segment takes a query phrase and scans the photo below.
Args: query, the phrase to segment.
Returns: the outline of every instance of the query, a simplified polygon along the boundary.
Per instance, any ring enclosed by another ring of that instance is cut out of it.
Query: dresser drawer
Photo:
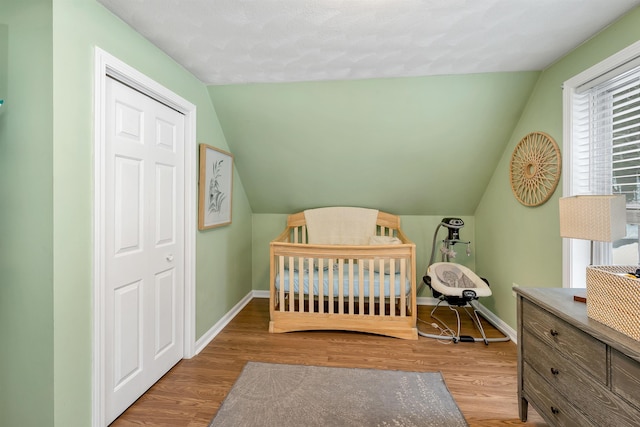
[[[607,385],[607,374],[606,345],[600,341],[561,320],[545,310],[524,299],[522,306],[523,329],[527,331],[556,351],[561,353],[579,367],[577,368],[585,370],[599,382],[603,385]]]
[[[526,365],[568,401],[586,417],[599,426],[622,427],[637,427],[640,423],[637,410],[622,399],[610,392],[608,388],[589,377],[588,373],[552,349],[530,333],[525,330],[522,335],[524,348],[523,355]]]
[[[611,380],[612,390],[617,394],[632,404],[637,408],[640,408],[640,363],[615,350],[611,350]]]
[[[585,416],[570,403],[553,387],[544,379],[526,362],[522,366],[525,380],[523,390],[525,398],[533,404],[543,418],[550,424],[554,426],[565,427],[582,427],[595,426]]]
[[[562,355],[558,352],[553,351],[550,347],[528,331],[524,331],[522,336],[524,348],[523,355],[525,362],[552,386],[584,412],[588,415],[594,411],[600,411],[603,405],[609,405],[609,400],[606,396],[608,391],[604,385],[594,381],[584,369]]]

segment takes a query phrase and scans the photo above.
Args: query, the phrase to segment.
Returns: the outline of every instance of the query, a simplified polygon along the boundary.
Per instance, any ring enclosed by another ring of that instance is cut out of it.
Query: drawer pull
[[[556,337],[559,335],[558,331],[557,331],[553,329],[552,328],[549,332],[551,336]]]
[[[557,376],[559,374],[559,370],[555,368],[552,368],[550,369],[552,374],[555,376]]]
[[[551,412],[555,415],[559,414],[559,412],[560,412],[558,408],[552,406],[551,408]]]

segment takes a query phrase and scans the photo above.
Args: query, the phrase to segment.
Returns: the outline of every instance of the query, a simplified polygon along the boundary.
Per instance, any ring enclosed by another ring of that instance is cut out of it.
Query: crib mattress
[[[374,282],[373,297],[379,297],[382,283],[382,295],[385,297],[391,297],[391,284],[394,280],[394,297],[400,297],[403,291],[402,289],[401,274],[397,273],[392,276],[388,274],[381,274],[378,272],[374,272]],[[297,270],[293,270],[293,292],[298,294],[300,290],[300,286],[303,286],[303,293],[307,295],[319,295],[320,284],[319,281],[319,271],[314,268],[312,285],[313,293],[309,292],[310,286],[310,279],[311,273],[307,270],[301,272]],[[339,296],[339,272],[336,267],[333,272],[333,285],[330,282],[328,269],[323,271],[323,294],[326,298],[329,294],[330,285],[333,287],[333,294],[335,297]],[[360,297],[360,288],[359,265],[354,264],[353,269],[353,291],[352,295],[355,297]],[[343,272],[343,296],[349,296],[349,278],[350,276],[349,267],[345,265]],[[369,279],[370,271],[363,268],[363,280],[364,284],[363,297],[369,297],[370,293]],[[284,292],[290,292],[290,272],[288,268],[284,268]],[[410,294],[411,289],[411,282],[409,278],[405,278],[404,295]],[[280,274],[276,274],[275,285],[276,289],[280,290]]]

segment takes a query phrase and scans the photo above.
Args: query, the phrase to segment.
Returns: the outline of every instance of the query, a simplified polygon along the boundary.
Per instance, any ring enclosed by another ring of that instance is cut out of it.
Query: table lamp
[[[626,198],[622,195],[579,195],[559,198],[560,237],[588,240],[591,242],[590,253],[590,265],[593,265],[593,241],[610,242],[623,238],[626,234]]]

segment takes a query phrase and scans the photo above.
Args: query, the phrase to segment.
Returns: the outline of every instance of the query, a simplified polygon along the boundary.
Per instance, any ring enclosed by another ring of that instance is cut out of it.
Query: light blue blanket
[[[402,290],[401,274],[398,273],[392,276],[388,274],[381,274],[378,272],[374,272],[374,287],[373,294],[376,298],[380,296],[380,282],[383,281],[383,295],[389,298],[391,291],[391,282],[394,281],[394,293],[395,297],[400,297]],[[353,297],[360,297],[358,264],[353,264]],[[345,264],[343,272],[343,296],[349,296],[349,266]],[[336,266],[333,272],[333,294],[336,298],[339,294],[339,272]],[[309,295],[310,273],[306,268],[302,275],[303,289],[303,293]],[[323,294],[326,298],[329,294],[330,281],[329,283],[329,270],[323,270]],[[369,279],[370,271],[365,269],[363,272],[364,289],[363,296],[368,297],[370,293],[369,284]],[[313,295],[319,295],[319,271],[313,268]],[[298,295],[300,287],[300,272],[294,269],[293,274],[293,290]],[[289,281],[290,276],[289,269],[285,267],[284,274],[284,291],[288,293],[290,288]],[[405,286],[404,293],[407,294],[411,291],[411,281],[406,277],[404,283]],[[280,289],[280,273],[275,278],[275,285],[278,290]]]

